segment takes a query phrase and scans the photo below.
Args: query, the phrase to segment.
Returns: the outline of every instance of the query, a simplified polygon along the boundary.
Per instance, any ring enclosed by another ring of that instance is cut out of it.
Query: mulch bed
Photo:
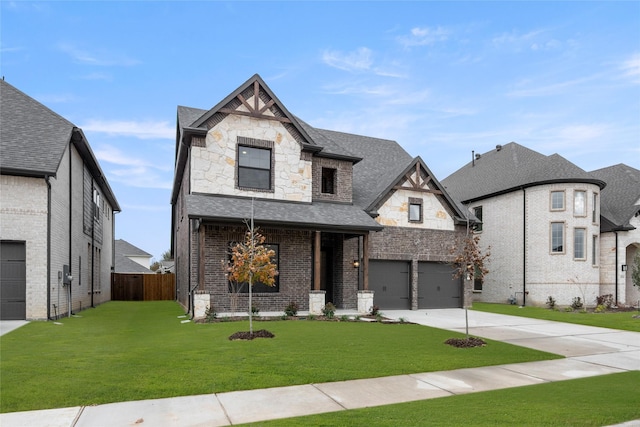
[[[256,331],[252,333],[248,331],[237,332],[229,336],[229,340],[251,340],[255,338],[274,338],[275,336],[274,334],[264,329]]]
[[[445,341],[446,344],[459,348],[466,348],[481,347],[486,345],[486,342],[479,338],[473,337],[469,337],[467,338],[451,338]]]

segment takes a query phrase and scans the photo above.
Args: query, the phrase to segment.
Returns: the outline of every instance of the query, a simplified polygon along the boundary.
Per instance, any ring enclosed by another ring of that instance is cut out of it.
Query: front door
[[[333,250],[330,248],[323,248],[321,251],[320,284],[321,290],[325,290],[325,303],[331,302],[335,304],[333,292],[333,265],[334,261],[333,256]]]
[[[24,242],[0,242],[0,320],[24,320],[26,316],[26,254]]]

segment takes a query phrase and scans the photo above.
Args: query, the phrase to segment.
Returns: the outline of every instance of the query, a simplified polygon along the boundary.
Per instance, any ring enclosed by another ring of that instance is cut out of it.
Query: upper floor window
[[[564,210],[564,205],[565,195],[564,191],[552,191],[551,194],[551,210]]]
[[[99,192],[95,189],[94,188],[93,195],[93,200],[94,218],[99,219],[100,210],[101,202],[101,197]]]
[[[474,207],[474,214],[479,221],[475,226],[475,231],[479,232],[483,230],[482,218],[483,216],[483,210],[482,206],[477,206],[479,207]]]
[[[409,222],[422,222],[422,208],[423,200],[419,198],[409,198]]]
[[[597,224],[598,220],[597,212],[598,204],[598,194],[594,192],[592,199],[592,222]]]
[[[552,222],[551,225],[551,253],[557,254],[564,253],[564,222]]]
[[[260,148],[238,145],[238,187],[270,190],[272,188],[271,175],[271,168],[272,164],[271,159],[272,154],[271,149],[265,148]]]
[[[321,186],[321,192],[327,194],[335,194],[336,184],[336,169],[330,168],[326,168],[322,167]]]
[[[586,259],[586,230],[583,228],[574,228],[574,259],[582,260]]]
[[[586,191],[574,191],[574,216],[586,216]]]

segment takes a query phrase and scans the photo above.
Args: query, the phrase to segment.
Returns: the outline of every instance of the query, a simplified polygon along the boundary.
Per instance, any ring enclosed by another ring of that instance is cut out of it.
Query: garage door
[[[457,308],[462,307],[461,288],[461,279],[453,279],[453,269],[451,265],[447,264],[431,262],[420,262],[418,265],[418,307],[422,309],[447,308]]]
[[[410,309],[409,288],[410,290],[410,263],[402,261],[370,260],[369,265],[369,289],[374,291],[374,304],[384,310],[401,309]]]
[[[26,318],[26,279],[25,256],[25,242],[0,242],[0,320],[22,320]]]

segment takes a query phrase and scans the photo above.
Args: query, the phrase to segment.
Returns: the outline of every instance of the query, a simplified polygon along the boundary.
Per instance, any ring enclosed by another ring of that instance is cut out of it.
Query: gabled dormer
[[[376,221],[382,225],[387,226],[409,227],[427,229],[454,230],[455,224],[460,222],[465,216],[457,205],[452,200],[420,157],[416,157],[397,178],[372,204],[368,210],[376,215]]]

